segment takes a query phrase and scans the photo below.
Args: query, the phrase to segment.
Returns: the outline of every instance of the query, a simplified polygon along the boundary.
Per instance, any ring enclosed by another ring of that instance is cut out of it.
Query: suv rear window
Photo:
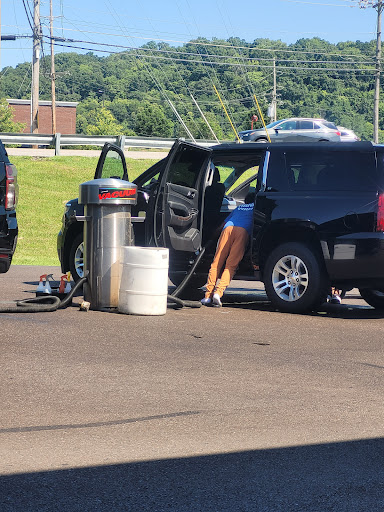
[[[314,127],[314,122],[312,121],[306,120],[302,120],[298,122],[298,128],[300,129],[304,129],[308,130],[309,129],[313,129]]]
[[[370,191],[380,189],[374,153],[370,152],[357,152],[333,151],[329,152],[319,151],[310,152],[294,152],[285,154],[286,166],[286,170],[290,188],[293,191]]]

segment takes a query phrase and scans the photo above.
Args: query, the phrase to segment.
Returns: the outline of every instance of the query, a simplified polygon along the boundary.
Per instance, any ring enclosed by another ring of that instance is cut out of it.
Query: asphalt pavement
[[[82,296],[75,297],[72,306],[49,313],[0,313],[1,379],[2,412],[0,419],[0,512],[57,511],[147,511],[368,512],[384,511],[383,370],[383,315],[365,304],[356,290],[349,292],[342,305],[324,305],[319,311],[305,315],[280,314],[270,306],[261,283],[234,281],[223,298],[223,308],[169,308],[164,316],[137,316],[78,309]],[[7,274],[0,275],[0,308],[19,299],[34,297],[39,275],[49,272],[60,278],[59,267],[12,266]]]

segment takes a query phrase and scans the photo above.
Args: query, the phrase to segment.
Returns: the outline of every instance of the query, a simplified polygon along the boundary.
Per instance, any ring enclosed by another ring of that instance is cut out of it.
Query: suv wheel
[[[83,253],[84,249],[83,236],[80,232],[74,239],[71,246],[69,254],[69,268],[73,278],[75,282],[84,276],[84,257]]]
[[[4,258],[0,258],[0,273],[4,273],[8,272],[9,269],[11,264],[12,256],[8,255],[8,256]]]
[[[286,243],[275,248],[267,259],[264,272],[264,282],[267,295],[272,304],[283,312],[300,313],[312,310],[321,304],[326,300],[328,287],[326,276],[318,259],[308,246],[298,243]]]
[[[360,294],[363,299],[370,305],[376,309],[380,310],[384,310],[384,289],[381,290],[377,289],[359,289]]]

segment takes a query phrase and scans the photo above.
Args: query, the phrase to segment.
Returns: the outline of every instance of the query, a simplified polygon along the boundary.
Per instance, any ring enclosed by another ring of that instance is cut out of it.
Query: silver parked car
[[[335,124],[324,119],[304,118],[290,118],[272,122],[266,126],[271,142],[311,142],[318,141],[341,142],[340,132]],[[238,133],[241,142],[267,142],[268,140],[264,127],[258,129],[242,131]]]

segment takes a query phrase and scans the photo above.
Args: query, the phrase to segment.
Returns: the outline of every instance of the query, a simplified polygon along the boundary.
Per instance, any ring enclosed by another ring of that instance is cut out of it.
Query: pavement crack
[[[19,433],[46,431],[58,430],[81,429],[103,427],[122,425],[133,423],[165,419],[171,418],[188,416],[200,414],[200,411],[184,411],[165,414],[142,417],[116,420],[110,421],[79,424],[71,424],[49,425],[19,427],[0,429],[0,434]]]

